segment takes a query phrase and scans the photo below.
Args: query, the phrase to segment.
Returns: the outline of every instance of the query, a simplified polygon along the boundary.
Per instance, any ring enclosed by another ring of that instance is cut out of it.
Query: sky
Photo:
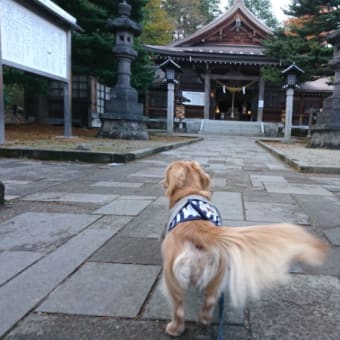
[[[275,15],[280,22],[286,18],[281,9],[282,8],[283,8],[287,9],[289,4],[291,0],[271,0],[273,10]],[[228,2],[227,0],[220,0],[220,3],[221,9],[225,9],[224,8]]]
[[[285,20],[287,18],[282,11],[281,8],[287,9],[290,2],[290,0],[271,0],[272,7],[275,15],[279,21]]]

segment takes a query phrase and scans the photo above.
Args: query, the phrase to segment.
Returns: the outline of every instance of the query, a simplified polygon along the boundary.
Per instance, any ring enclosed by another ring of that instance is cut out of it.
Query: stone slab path
[[[161,267],[160,240],[168,214],[167,202],[161,182],[167,165],[173,160],[186,159],[199,161],[212,177],[215,203],[221,212],[224,224],[231,226],[240,226],[278,222],[291,222],[301,224],[327,242],[331,248],[327,263],[318,270],[296,265],[291,268],[292,280],[285,285],[269,291],[258,301],[248,303],[244,311],[231,308],[227,298],[225,304],[225,339],[279,339],[339,339],[340,328],[340,175],[298,173],[256,143],[254,138],[206,135],[203,141],[126,164],[85,164],[74,162],[47,162],[18,159],[0,159],[0,179],[5,185],[6,204],[0,207],[0,338],[13,340],[76,339],[135,339],[146,340],[170,339],[163,332],[171,311],[162,295],[160,279]],[[201,328],[195,321],[201,296],[199,292],[191,290],[186,301],[187,329],[181,339],[216,339],[217,327]]]

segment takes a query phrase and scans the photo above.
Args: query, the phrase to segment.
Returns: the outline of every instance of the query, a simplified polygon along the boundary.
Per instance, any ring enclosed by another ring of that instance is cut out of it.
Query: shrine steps
[[[265,136],[265,128],[264,123],[260,122],[238,121],[228,121],[214,120],[202,119],[199,133],[208,134],[220,134],[240,136]]]

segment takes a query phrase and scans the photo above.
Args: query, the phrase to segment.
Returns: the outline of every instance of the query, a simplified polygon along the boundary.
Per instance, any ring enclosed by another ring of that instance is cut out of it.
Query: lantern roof
[[[304,72],[299,66],[294,63],[292,64],[281,72],[283,74],[281,75],[286,75],[290,73],[301,74],[305,73]]]

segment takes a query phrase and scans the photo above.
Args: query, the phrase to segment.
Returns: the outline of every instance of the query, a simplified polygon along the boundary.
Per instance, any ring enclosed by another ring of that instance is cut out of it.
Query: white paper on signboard
[[[1,39],[2,62],[6,64],[44,75],[58,78],[67,79],[67,32],[50,22],[40,17],[36,14],[23,6],[12,0],[0,0],[0,7]]]
[[[205,95],[204,92],[185,91],[182,91],[182,94],[185,98],[190,100],[190,102],[186,102],[182,103],[185,105],[198,106],[204,106]]]

